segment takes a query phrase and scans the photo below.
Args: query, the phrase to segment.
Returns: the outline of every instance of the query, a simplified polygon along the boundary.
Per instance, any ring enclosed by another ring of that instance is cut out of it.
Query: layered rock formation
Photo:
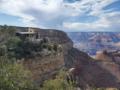
[[[67,55],[67,51],[73,47],[73,42],[69,38],[66,33],[62,32],[62,31],[46,29],[32,28],[35,32],[37,36],[38,34],[37,38],[39,39],[46,38],[52,43],[50,44],[54,43],[61,47],[62,51],[61,49],[61,52],[56,52],[56,54],[54,54],[47,56],[42,56],[44,57],[38,56],[40,55],[33,57],[35,58],[26,58],[23,60],[22,61],[22,62],[26,68],[28,68],[32,73],[33,77],[32,77],[37,84],[41,84],[44,80],[46,80],[50,78],[65,65],[64,60],[64,56]],[[28,28],[20,27],[16,27],[17,30],[20,31],[24,32],[28,30]]]
[[[89,54],[90,55],[96,55],[96,52],[100,50],[105,50],[103,49],[111,50],[109,49],[115,50],[120,49],[120,43],[119,45],[120,39],[120,33],[118,32],[72,32],[68,33],[68,34],[73,41],[74,43],[74,47],[76,47],[76,48]]]
[[[33,78],[37,84],[39,84],[43,81],[49,78],[55,74],[61,67],[67,67],[68,69],[71,68],[75,68],[76,70],[75,75],[76,73],[75,79],[76,77],[78,86],[83,87],[89,86],[92,87],[106,87],[104,88],[111,87],[120,88],[120,82],[119,75],[120,77],[119,70],[116,74],[116,70],[118,70],[119,65],[107,63],[103,60],[104,62],[97,60],[95,60],[89,56],[85,53],[78,50],[74,48],[73,47],[73,43],[64,32],[55,30],[47,30],[35,28],[31,28],[33,29],[39,34],[39,38],[47,37],[52,43],[56,43],[62,46],[62,52],[55,55],[54,55],[43,57],[36,56],[35,58],[25,59],[23,62],[24,65],[30,70],[31,70],[32,74],[33,74]],[[17,27],[18,30],[25,30],[29,28],[25,28]],[[114,67],[116,68],[112,68],[112,66]],[[100,59],[102,59],[101,57]],[[113,71],[115,72],[112,72]]]
[[[71,67],[76,69],[75,74],[76,72],[76,76],[74,77],[77,77],[77,82],[80,87],[88,87],[86,86],[101,88],[101,87],[104,88],[108,88],[112,87],[116,88],[120,88],[120,66],[114,62],[112,60],[110,63],[108,59],[108,62],[105,62],[105,60],[100,60],[103,58],[101,57],[100,56],[99,60],[96,60],[90,57],[86,54],[74,48],[72,48],[69,52],[67,57],[69,57],[66,60],[66,65],[69,69]]]

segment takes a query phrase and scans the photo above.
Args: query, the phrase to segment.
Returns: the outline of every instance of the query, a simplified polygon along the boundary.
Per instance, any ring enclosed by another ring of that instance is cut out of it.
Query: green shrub
[[[50,45],[48,45],[48,50],[51,51],[52,51],[52,46]]]
[[[74,88],[72,83],[68,83],[65,79],[65,72],[64,71],[60,71],[59,75],[57,75],[55,79],[45,81],[43,86],[42,90],[73,90],[76,88]]]
[[[8,58],[4,57],[1,57],[0,60],[0,90],[32,90],[34,88],[33,85],[31,78],[31,73],[27,70],[20,64],[14,63],[10,63],[6,61],[11,61],[6,59]]]
[[[8,49],[13,50],[18,47],[19,43],[20,45],[22,41],[20,38],[16,37],[13,37],[9,38],[7,42],[6,43],[6,44],[8,48]]]
[[[56,53],[58,50],[57,44],[54,44],[53,48]]]
[[[0,34],[9,34],[9,36],[11,36],[15,35],[16,29],[14,26],[10,26],[4,25],[5,26],[1,26],[0,29]]]
[[[48,43],[48,39],[47,38],[43,38],[43,43]]]
[[[0,48],[0,56],[5,56],[7,53],[7,49],[6,45],[1,45]]]

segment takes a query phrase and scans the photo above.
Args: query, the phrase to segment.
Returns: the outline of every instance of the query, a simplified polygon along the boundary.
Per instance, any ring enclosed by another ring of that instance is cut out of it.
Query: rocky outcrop
[[[78,86],[82,87],[86,87],[88,86],[93,87],[97,87],[102,88],[100,87],[107,88],[113,87],[116,88],[120,88],[120,78],[119,80],[120,75],[119,66],[114,64],[115,63],[108,63],[100,61],[97,61],[91,58],[91,57],[84,53],[74,48],[70,49],[66,58],[66,66],[69,68],[74,68],[76,69],[75,74],[76,72],[75,80],[77,77],[77,80]]]
[[[38,36],[39,39],[44,38],[48,38],[51,43],[53,43],[60,44],[63,48],[64,51],[66,51],[71,48],[73,47],[73,43],[71,39],[69,38],[65,32],[59,30],[51,29],[46,29],[34,28],[30,28],[32,29],[35,31]],[[17,31],[23,31],[24,32],[28,30],[29,28],[30,27],[16,27]]]
[[[103,49],[112,50],[110,49],[115,50],[120,49],[120,43],[119,45],[120,39],[120,33],[118,32],[72,32],[68,33],[68,34],[73,41],[74,42],[74,46],[78,49],[87,53],[90,55],[96,55],[96,52],[100,50],[105,50]]]
[[[72,40],[68,37],[66,33],[62,31],[53,29],[43,29],[37,28],[23,27],[16,27],[17,31],[23,31],[24,32],[28,30],[29,28],[33,30],[38,34],[38,38],[42,38],[47,37],[52,41],[50,42],[62,44],[63,42],[63,44],[67,42],[70,42],[72,47],[73,45],[71,44],[73,44]]]
[[[75,48],[72,48],[68,50],[68,53],[65,57],[65,65],[68,69],[69,68],[76,66],[76,64],[84,65],[88,65],[92,60],[92,58],[85,53],[81,51],[79,51],[79,50]]]
[[[88,87],[86,86],[95,87],[106,87],[104,88],[111,87],[120,88],[120,80],[119,76],[120,76],[118,68],[119,66],[114,63],[110,64],[111,63],[106,63],[105,60],[101,61],[102,60],[95,60],[85,53],[73,48],[73,43],[64,32],[55,30],[49,30],[51,29],[45,30],[46,29],[31,28],[33,29],[39,34],[39,38],[42,38],[47,37],[52,42],[50,43],[55,43],[59,44],[62,48],[62,52],[60,53],[56,53],[56,55],[52,55],[44,57],[41,57],[37,56],[34,58],[26,58],[23,61],[24,66],[29,69],[32,73],[33,74],[33,78],[37,84],[39,84],[43,81],[53,76],[58,70],[64,66],[69,69],[70,68],[75,68],[75,78],[77,81],[77,85],[81,87]],[[17,27],[17,30],[24,30],[24,31],[29,28],[25,28]],[[116,72],[117,69],[117,74]]]
[[[57,71],[58,72],[61,68],[65,66],[64,60],[64,56],[67,55],[67,51],[73,47],[73,42],[69,38],[66,33],[62,32],[62,31],[46,29],[32,28],[30,29],[33,29],[38,36],[39,39],[46,38],[51,42],[49,43],[53,43],[56,44],[62,48],[61,52],[57,52],[54,54],[52,54],[48,56],[44,56],[42,57],[38,55],[33,58],[24,58],[24,60],[22,60],[23,65],[27,68],[32,72],[32,77],[35,82],[35,83],[40,84],[45,80],[49,79],[49,78],[53,77],[54,73],[55,75]],[[25,32],[28,28],[21,27],[17,27],[15,28],[19,31]]]
[[[106,51],[106,53],[102,52],[98,54],[100,55],[96,55],[97,58],[96,58],[99,63],[97,64],[100,66],[104,68],[108,71],[114,75],[119,82],[120,84],[120,51],[119,50],[117,51]],[[99,56],[103,56],[104,54],[104,59],[101,57],[97,57]]]

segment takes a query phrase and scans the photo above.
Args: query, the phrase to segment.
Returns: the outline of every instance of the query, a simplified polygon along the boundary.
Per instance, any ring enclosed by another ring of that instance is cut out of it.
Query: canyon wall
[[[49,38],[49,39],[52,43],[56,43],[60,45],[62,48],[62,52],[60,53],[56,53],[56,55],[54,55],[43,57],[36,56],[35,58],[25,59],[23,62],[23,63],[27,69],[28,68],[31,71],[33,75],[33,79],[34,79],[36,83],[40,84],[43,81],[49,78],[55,74],[59,70],[63,67],[65,67],[68,69],[72,68],[76,68],[76,77],[75,77],[77,80],[78,86],[83,87],[88,87],[86,86],[95,87],[106,87],[104,88],[111,87],[120,88],[120,80],[118,79],[117,78],[115,73],[110,72],[111,68],[110,70],[106,69],[110,67],[106,67],[104,63],[101,63],[101,61],[98,61],[92,58],[88,55],[85,53],[80,51],[75,48],[73,48],[73,42],[69,38],[66,33],[65,33],[61,31],[49,29],[45,29],[31,28],[33,29],[39,34],[39,38],[43,38],[45,37]],[[25,28],[17,27],[18,30],[24,30],[24,31],[28,29],[29,28]]]
[[[74,48],[73,48],[69,50],[65,60],[66,64],[67,67],[70,68],[74,68],[76,69],[75,74],[76,74],[75,77],[77,80],[77,82],[78,86],[83,87],[88,87],[86,86],[101,88],[101,87],[104,88],[111,88],[109,87],[116,88],[120,88],[120,76],[119,65],[118,65],[113,62],[109,62],[109,59],[108,62],[106,62],[102,60],[96,60],[92,58],[85,53],[78,50]]]
[[[65,55],[67,55],[69,48],[70,50],[73,46],[73,43],[71,39],[70,40],[66,33],[63,32],[58,30],[46,29],[32,28],[39,37],[38,37],[39,39],[46,38],[50,41],[51,45],[52,43],[56,44],[62,48],[61,52],[57,52],[54,54],[47,56],[42,56],[42,57],[38,55],[33,58],[24,58],[24,60],[22,60],[23,65],[28,69],[30,70],[33,76],[31,77],[34,79],[35,83],[40,84],[45,80],[46,80],[54,76],[54,74],[56,74],[59,70],[65,66],[65,62],[64,61]],[[16,27],[16,29],[20,32],[24,32],[28,30],[27,26],[26,28],[22,27]]]

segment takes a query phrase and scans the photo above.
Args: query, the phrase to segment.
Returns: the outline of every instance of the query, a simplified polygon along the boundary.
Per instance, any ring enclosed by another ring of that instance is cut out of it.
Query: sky
[[[62,30],[68,32],[72,32],[77,31],[81,32],[86,31],[84,32],[91,31],[105,31],[103,32],[112,31],[116,31],[120,32],[120,0],[0,0],[0,25],[4,25],[5,24],[9,25],[22,26],[36,27],[43,28],[48,29],[46,28],[53,29],[57,29]]]

